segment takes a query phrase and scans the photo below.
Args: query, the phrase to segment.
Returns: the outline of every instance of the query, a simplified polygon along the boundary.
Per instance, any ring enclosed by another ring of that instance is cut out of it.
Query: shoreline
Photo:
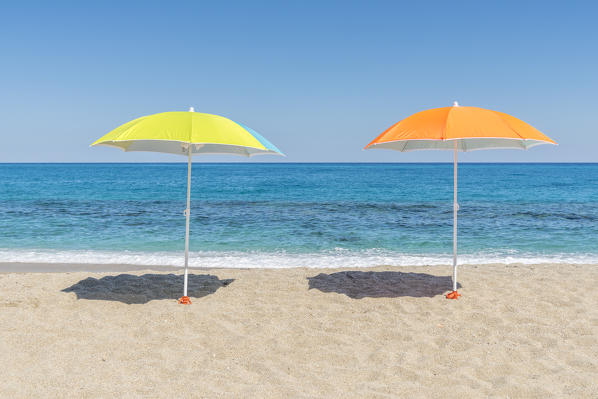
[[[80,272],[99,273],[134,272],[138,271],[183,272],[185,266],[166,265],[122,264],[86,263],[19,262],[0,262],[0,274],[13,273],[76,273]],[[445,269],[452,274],[452,265],[447,263],[446,265],[382,265],[351,267],[316,267],[304,266],[282,267],[207,267],[189,266],[189,272],[236,270],[274,271],[279,270],[311,270],[315,271],[354,270],[365,271],[383,268],[389,268],[395,270],[428,268],[439,271]],[[516,268],[557,267],[561,266],[582,267],[598,267],[598,263],[570,263],[564,262],[520,263],[499,263],[465,264],[459,265],[459,270],[466,268],[471,269],[494,267]]]

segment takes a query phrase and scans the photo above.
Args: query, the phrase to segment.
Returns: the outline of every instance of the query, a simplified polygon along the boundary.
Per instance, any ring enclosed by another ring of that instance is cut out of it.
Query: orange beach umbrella
[[[556,144],[554,141],[530,125],[514,117],[504,113],[475,107],[461,107],[456,101],[453,106],[427,110],[414,114],[390,127],[364,148],[367,149],[389,149],[404,152],[423,149],[450,150],[454,151],[454,190],[453,213],[453,291],[446,296],[450,299],[457,299],[460,295],[457,291],[457,212],[459,208],[457,201],[457,152],[485,149],[527,149],[540,144]]]

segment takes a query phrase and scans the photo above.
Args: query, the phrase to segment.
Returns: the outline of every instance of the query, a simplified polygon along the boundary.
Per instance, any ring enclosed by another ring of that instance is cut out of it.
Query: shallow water
[[[334,266],[367,266],[379,264],[449,264],[452,247],[452,164],[263,164],[249,163],[217,164],[195,163],[192,174],[191,265],[198,266],[243,267]],[[184,240],[186,181],[186,163],[158,164],[0,164],[0,261],[81,262],[106,263],[181,264]],[[460,164],[459,169],[459,250],[464,263],[515,262],[598,262],[598,164]]]

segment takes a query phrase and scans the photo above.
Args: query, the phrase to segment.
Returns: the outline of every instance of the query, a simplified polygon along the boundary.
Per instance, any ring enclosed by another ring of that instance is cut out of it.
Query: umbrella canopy
[[[403,152],[426,149],[439,150],[453,150],[454,156],[453,244],[453,291],[446,296],[450,299],[457,299],[460,295],[457,291],[457,214],[459,207],[457,200],[457,152],[499,148],[526,149],[542,144],[556,144],[554,141],[530,125],[510,115],[500,112],[474,107],[461,107],[456,101],[453,106],[426,110],[415,114],[396,123],[381,134],[364,148],[367,149],[389,149]]]
[[[470,151],[484,149],[528,149],[537,145],[549,143],[556,144],[554,141],[530,125],[508,114],[476,107],[461,106],[456,103],[451,107],[438,108],[422,111],[398,122],[385,131],[364,148],[390,149],[404,152],[425,149],[454,150],[455,142],[459,151]]]
[[[245,156],[250,156],[258,154],[282,154],[276,147],[255,131],[246,126],[221,116],[194,112],[192,108],[190,112],[167,112],[141,117],[124,124],[118,127],[94,142],[91,146],[100,145],[112,146],[127,151],[150,151],[184,155],[188,155],[187,145],[192,143],[192,154],[231,154]]]
[[[196,113],[192,107],[189,112],[165,112],[138,118],[118,127],[94,142],[92,146],[103,145],[116,147],[126,151],[150,151],[184,155],[188,157],[187,196],[187,204],[184,214],[186,218],[185,251],[185,265],[183,295],[178,302],[182,304],[192,304],[187,294],[188,278],[190,208],[191,168],[192,154],[228,154],[246,156],[265,154],[284,155],[281,151],[255,131],[241,124],[221,116],[202,113]]]

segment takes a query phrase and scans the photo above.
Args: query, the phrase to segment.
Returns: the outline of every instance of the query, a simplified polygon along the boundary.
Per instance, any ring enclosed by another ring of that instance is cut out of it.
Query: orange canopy
[[[405,151],[421,149],[454,149],[457,139],[457,150],[466,151],[494,148],[517,148],[526,149],[539,144],[549,143],[556,144],[554,141],[530,125],[514,117],[504,113],[476,107],[455,106],[425,110],[400,121],[385,131],[364,148],[384,148]]]

